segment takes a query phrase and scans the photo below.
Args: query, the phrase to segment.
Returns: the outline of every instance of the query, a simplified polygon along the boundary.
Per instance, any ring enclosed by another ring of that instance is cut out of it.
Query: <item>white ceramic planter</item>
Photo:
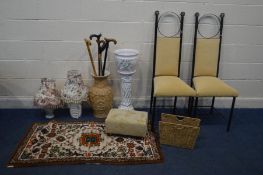
[[[132,76],[136,71],[136,66],[138,55],[139,54],[137,50],[131,49],[119,49],[114,52],[116,60],[117,70],[121,77],[121,102],[119,106],[120,110],[121,109],[133,110],[132,99],[131,100],[132,92]]]

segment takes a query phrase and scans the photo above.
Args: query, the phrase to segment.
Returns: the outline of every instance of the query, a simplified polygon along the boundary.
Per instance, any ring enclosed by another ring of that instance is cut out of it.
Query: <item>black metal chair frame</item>
[[[195,66],[196,48],[197,43],[197,39],[199,20],[199,12],[195,13],[195,26],[194,41],[193,54],[192,69],[191,86],[193,87],[194,70]],[[219,37],[219,50],[218,55],[217,72],[216,77],[218,77],[219,73],[220,60],[221,54],[222,37],[223,29],[223,25],[225,13],[221,13],[219,18],[218,16],[219,21],[220,19]],[[231,108],[227,125],[227,132],[229,132],[231,125],[233,114],[234,107],[235,105],[236,97],[233,97]],[[194,102],[194,116],[196,116],[197,109],[198,105],[198,96],[196,96]],[[212,103],[210,107],[210,113],[213,113],[215,100],[215,95],[212,99]],[[190,103],[193,103],[192,99],[191,100],[192,102]]]
[[[154,90],[154,80],[155,74],[156,58],[156,54],[157,36],[158,32],[159,16],[159,11],[155,11],[155,24],[154,41],[154,46],[153,63],[152,81],[151,97],[150,106],[150,113],[152,117],[151,120],[151,130],[154,131],[155,122],[156,104],[156,99],[158,98],[153,96]],[[179,53],[178,73],[178,77],[180,77],[180,68],[182,48],[183,30],[183,28],[185,12],[181,12],[180,15],[180,27],[179,34],[180,38]],[[177,100],[177,97],[174,97],[173,113],[174,112],[175,112]]]

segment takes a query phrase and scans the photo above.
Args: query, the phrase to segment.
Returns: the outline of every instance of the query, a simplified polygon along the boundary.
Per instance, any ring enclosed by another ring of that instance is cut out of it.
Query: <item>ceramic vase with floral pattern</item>
[[[56,108],[61,107],[63,106],[63,102],[61,99],[61,97],[57,89],[56,88],[56,84],[54,79],[42,78],[41,81],[40,89],[39,90],[36,94],[34,98],[34,104],[44,109],[46,113],[46,118],[48,118],[49,119],[54,117],[53,110]]]
[[[82,112],[82,107],[81,105],[82,101],[86,101],[87,95],[87,88],[84,84],[80,71],[76,70],[69,70],[67,74],[67,79],[64,85],[64,87],[62,91],[61,90],[61,95],[64,102],[68,104],[70,111],[71,116],[74,118],[78,118],[81,116]]]

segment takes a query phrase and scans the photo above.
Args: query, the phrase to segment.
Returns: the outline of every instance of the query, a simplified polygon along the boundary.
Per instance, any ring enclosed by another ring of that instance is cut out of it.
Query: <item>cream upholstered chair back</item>
[[[159,37],[157,38],[156,55],[155,75],[156,76],[178,76],[179,64],[180,41],[180,38],[176,37]]]
[[[194,69],[194,77],[199,76],[212,76],[216,77],[217,75],[218,60],[219,48],[220,39],[218,38],[208,39],[198,38],[196,44],[196,55]]]

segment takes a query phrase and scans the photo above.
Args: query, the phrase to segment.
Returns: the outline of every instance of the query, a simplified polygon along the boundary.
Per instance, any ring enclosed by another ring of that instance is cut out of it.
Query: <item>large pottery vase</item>
[[[106,118],[108,114],[112,107],[113,99],[113,92],[111,86],[109,86],[108,81],[109,71],[108,73],[107,71],[105,76],[96,76],[92,75],[94,79],[94,83],[92,87],[90,87],[88,94],[91,107],[92,107],[94,116],[98,118]]]

